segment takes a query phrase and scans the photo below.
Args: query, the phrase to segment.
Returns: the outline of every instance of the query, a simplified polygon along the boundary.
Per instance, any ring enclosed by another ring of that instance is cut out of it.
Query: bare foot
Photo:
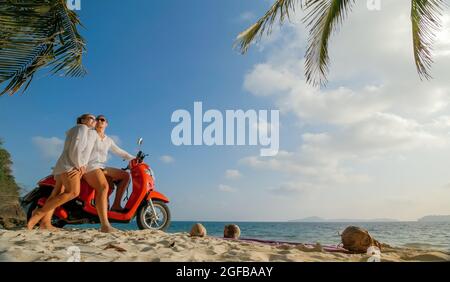
[[[102,226],[100,229],[101,232],[105,233],[109,233],[118,232],[119,230],[115,228],[110,225],[108,226]]]
[[[32,230],[35,226],[45,215],[46,214],[42,212],[40,208],[37,208],[32,214],[32,216],[27,223],[27,228],[28,230]]]

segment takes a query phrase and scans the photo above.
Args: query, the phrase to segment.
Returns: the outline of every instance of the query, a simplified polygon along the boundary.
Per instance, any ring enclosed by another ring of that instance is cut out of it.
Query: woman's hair
[[[82,124],[82,121],[88,117],[90,116],[94,116],[93,115],[88,113],[89,114],[84,114],[78,117],[76,121],[78,125],[79,124]]]

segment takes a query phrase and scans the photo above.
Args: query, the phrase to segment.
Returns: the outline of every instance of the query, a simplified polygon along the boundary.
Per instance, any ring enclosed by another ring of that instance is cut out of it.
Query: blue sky
[[[412,63],[407,3],[385,2],[382,11],[372,12],[359,5],[332,44],[332,64],[329,88],[316,91],[305,85],[303,74],[303,56],[307,41],[304,28],[299,22],[301,14],[281,29],[275,28],[272,37],[253,47],[245,57],[232,49],[235,37],[269,7],[270,1],[248,0],[209,1],[205,0],[187,1],[178,0],[162,1],[89,1],[84,0],[79,14],[85,27],[81,32],[87,41],[88,50],[84,61],[89,73],[85,78],[75,79],[48,76],[45,71],[37,74],[26,94],[0,97],[0,136],[13,157],[17,181],[30,190],[41,177],[48,174],[56,159],[58,144],[79,114],[87,112],[106,115],[110,121],[108,133],[119,138],[121,147],[132,153],[136,152],[135,140],[142,135],[144,139],[144,150],[151,155],[148,161],[156,173],[158,188],[172,200],[171,205],[174,220],[286,220],[316,215],[328,218],[363,218],[392,217],[409,220],[431,213],[449,213],[450,183],[446,169],[450,155],[450,147],[447,143],[450,122],[448,102],[450,83],[447,77],[450,49],[450,33],[441,32],[437,45],[438,61],[434,68],[435,80],[426,84],[419,81]],[[280,155],[272,158],[259,158],[259,147],[185,147],[173,146],[170,139],[172,127],[171,116],[176,109],[186,109],[192,112],[194,101],[201,101],[205,109],[231,110],[236,109],[281,109]],[[110,165],[120,167],[124,164],[116,157],[111,157]],[[162,156],[172,156],[173,162],[168,163],[161,160]],[[445,12],[445,26],[450,25]]]
[[[0,123],[0,131],[6,147],[13,155],[14,171],[18,181],[27,188],[32,188],[39,178],[48,174],[55,161],[55,157],[45,157],[33,141],[35,137],[63,139],[65,131],[73,125],[75,117],[81,113],[88,112],[105,114],[110,120],[109,134],[119,137],[121,146],[132,153],[136,151],[135,140],[140,136],[144,137],[144,148],[151,155],[148,161],[156,171],[159,189],[173,199],[174,218],[190,219],[190,211],[179,204],[185,197],[219,197],[218,186],[223,182],[226,169],[233,169],[243,152],[257,152],[259,148],[223,147],[219,148],[197,147],[174,147],[169,136],[174,125],[170,122],[171,114],[178,109],[186,109],[192,112],[194,101],[202,101],[205,109],[272,109],[271,104],[245,93],[242,85],[245,73],[258,60],[259,54],[241,55],[231,48],[236,35],[251,22],[244,15],[249,11],[262,11],[268,6],[258,1],[200,1],[195,5],[186,1],[151,2],[134,0],[124,5],[122,1],[108,1],[107,5],[99,1],[82,1],[82,9],[79,13],[85,28],[80,31],[87,41],[88,51],[83,62],[90,73],[82,79],[73,79],[48,76],[45,71],[37,74],[30,89],[25,94],[0,98],[1,111],[0,116],[4,122]],[[199,208],[191,217],[218,218],[222,215],[216,212],[210,217],[211,210]],[[173,156],[174,162],[167,164],[159,160],[162,155]],[[123,166],[123,162],[112,156],[110,165]]]

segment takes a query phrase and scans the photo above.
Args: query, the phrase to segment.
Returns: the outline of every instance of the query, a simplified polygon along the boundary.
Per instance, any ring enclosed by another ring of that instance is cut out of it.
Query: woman
[[[96,196],[95,200],[97,209],[102,226],[100,231],[109,232],[114,230],[109,223],[107,215],[108,205],[108,196],[109,184],[106,176],[110,177],[115,182],[119,182],[114,203],[112,210],[117,211],[121,211],[120,203],[123,195],[128,186],[130,178],[128,173],[119,169],[108,167],[105,164],[107,160],[108,153],[110,149],[115,154],[127,160],[131,160],[135,158],[134,156],[119,148],[111,138],[105,134],[105,130],[108,125],[108,122],[104,115],[99,115],[96,119],[97,123],[96,124],[97,139],[89,159],[87,166],[86,174],[83,177],[91,187],[96,187]]]
[[[85,172],[92,149],[96,140],[95,133],[92,129],[96,125],[96,120],[94,116],[90,114],[84,114],[77,119],[77,125],[66,132],[66,137],[63,151],[55,166],[53,173],[55,177],[56,183],[54,190],[42,208],[37,209],[27,223],[27,229],[32,230],[36,224],[43,220],[39,227],[42,229],[55,229],[51,224],[51,219],[54,209],[75,198],[80,194],[80,180]]]

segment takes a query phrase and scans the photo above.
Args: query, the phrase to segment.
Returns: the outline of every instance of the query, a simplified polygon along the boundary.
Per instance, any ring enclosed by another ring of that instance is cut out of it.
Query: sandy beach
[[[31,261],[69,261],[78,255],[79,260],[85,262],[137,261],[142,262],[168,262],[172,261],[183,262],[191,261],[196,262],[208,261],[213,262],[267,262],[271,261],[318,262],[328,261],[353,262],[367,261],[369,257],[365,254],[350,254],[338,252],[329,252],[318,246],[312,248],[302,245],[274,245],[252,242],[229,240],[212,237],[192,237],[187,233],[175,233],[171,234],[158,231],[147,230],[141,231],[125,231],[109,234],[102,233],[93,229],[78,229],[74,230],[62,230],[54,232],[35,230],[31,231],[23,230],[0,230],[0,261],[26,262]],[[381,255],[381,261],[391,261],[395,262],[408,261],[450,261],[450,254],[439,251],[399,248],[383,248]]]

